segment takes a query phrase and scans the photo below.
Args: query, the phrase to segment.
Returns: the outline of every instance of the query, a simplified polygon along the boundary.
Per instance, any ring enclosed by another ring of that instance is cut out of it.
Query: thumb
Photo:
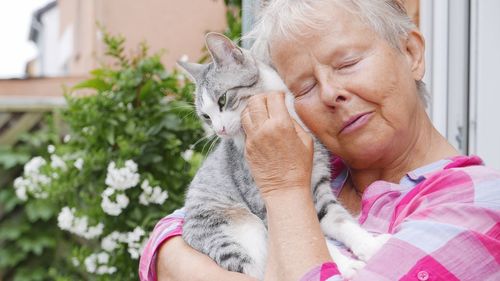
[[[303,127],[295,120],[292,119],[294,126],[295,132],[296,130],[297,135],[302,142],[307,148],[311,148],[312,146],[312,138],[309,133],[305,131]]]

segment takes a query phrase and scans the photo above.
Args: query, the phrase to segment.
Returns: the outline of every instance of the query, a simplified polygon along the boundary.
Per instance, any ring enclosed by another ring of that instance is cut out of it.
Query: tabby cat
[[[209,154],[191,183],[186,196],[185,207],[186,214],[183,235],[184,240],[195,249],[208,255],[221,266],[231,271],[241,272],[259,279],[263,279],[266,260],[266,241],[267,231],[265,206],[253,179],[244,156],[244,134],[240,122],[240,115],[249,97],[267,90],[276,90],[285,92],[288,109],[292,117],[302,124],[296,114],[293,105],[293,97],[273,68],[256,59],[250,51],[240,48],[222,34],[210,33],[206,37],[206,45],[212,57],[212,62],[208,64],[199,64],[183,62],[178,63],[190,76],[196,85],[195,98],[196,112],[205,123],[212,128],[220,138],[220,142],[213,152]],[[334,244],[328,243],[330,253],[344,276],[349,277],[364,265],[365,261],[375,253],[385,241],[384,237],[374,237],[361,228],[352,217],[337,201],[330,187],[330,155],[321,143],[315,139],[313,172],[311,185],[314,202],[323,232],[328,237],[343,243],[361,260],[357,260],[343,256]]]

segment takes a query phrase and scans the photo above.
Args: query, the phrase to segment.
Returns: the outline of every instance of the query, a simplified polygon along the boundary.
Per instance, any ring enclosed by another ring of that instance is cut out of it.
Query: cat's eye
[[[226,103],[226,93],[225,93],[219,98],[218,103],[220,109],[221,111],[223,107],[224,107]]]
[[[207,114],[202,114],[202,117],[206,120],[210,120],[210,116]]]

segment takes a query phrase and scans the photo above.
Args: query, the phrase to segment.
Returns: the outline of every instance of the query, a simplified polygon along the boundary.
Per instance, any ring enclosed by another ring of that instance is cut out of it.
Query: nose
[[[227,133],[224,125],[221,130],[220,128],[217,133],[217,134],[221,135],[225,135]]]
[[[348,101],[348,95],[342,91],[342,90],[337,87],[334,86],[330,83],[326,83],[322,85],[321,84],[320,94],[320,98],[323,103],[329,106],[336,107],[334,106],[339,106],[339,105]]]

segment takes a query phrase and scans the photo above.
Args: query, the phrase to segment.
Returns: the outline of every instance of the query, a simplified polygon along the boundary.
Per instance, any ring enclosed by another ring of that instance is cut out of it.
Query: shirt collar
[[[483,165],[483,160],[479,157],[474,155],[470,156],[460,155],[458,156],[442,159],[415,169],[409,172],[401,179],[400,184],[405,186],[410,185],[414,185],[429,177],[435,173],[446,169],[477,165]],[[332,180],[331,187],[338,193],[348,177],[348,171],[347,167],[339,157],[334,156],[331,161],[332,171]]]

